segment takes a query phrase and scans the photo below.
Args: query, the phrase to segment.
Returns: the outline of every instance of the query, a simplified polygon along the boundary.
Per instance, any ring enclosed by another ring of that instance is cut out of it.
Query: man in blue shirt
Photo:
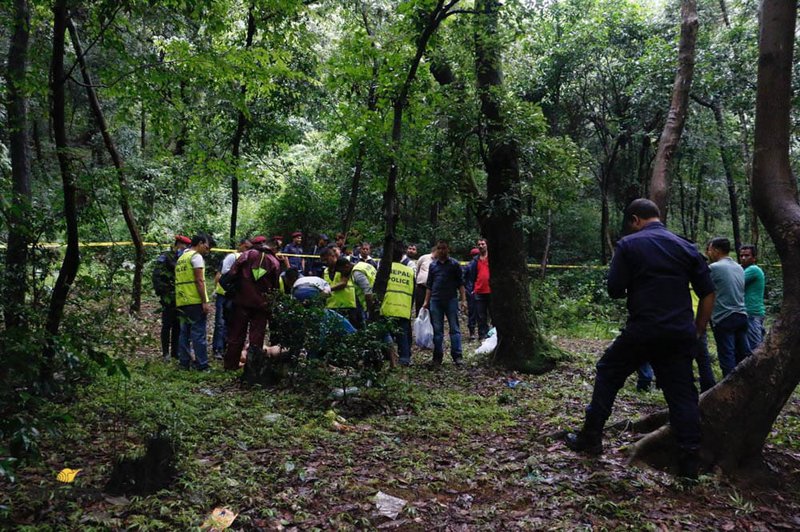
[[[291,234],[292,242],[286,245],[282,250],[284,254],[297,255],[303,255],[304,251],[302,245],[303,234],[299,230]],[[305,258],[297,256],[288,257],[289,266],[301,272],[305,271]]]
[[[609,347],[596,365],[597,372],[591,402],[586,409],[584,425],[580,432],[567,434],[565,440],[570,450],[599,455],[602,451],[602,430],[611,412],[616,395],[628,377],[645,361],[651,364],[669,406],[670,423],[681,452],[679,458],[679,476],[696,478],[699,466],[698,451],[701,439],[698,394],[693,381],[692,350],[700,334],[705,330],[714,302],[714,288],[706,262],[693,245],[668,231],[661,222],[658,207],[648,199],[636,199],[625,209],[624,218],[630,234],[619,241],[610,267],[607,286],[611,298],[627,298],[628,318],[625,328]],[[697,317],[694,319],[689,289],[690,284],[700,299]]]
[[[434,345],[432,367],[440,367],[443,359],[444,320],[445,315],[448,321],[450,336],[450,351],[455,365],[463,366],[461,339],[458,317],[459,305],[458,295],[460,294],[462,312],[466,307],[466,296],[460,263],[449,256],[449,244],[443,240],[438,240],[436,248],[436,259],[431,263],[426,284],[426,296],[423,308],[429,308],[434,335],[433,341]]]

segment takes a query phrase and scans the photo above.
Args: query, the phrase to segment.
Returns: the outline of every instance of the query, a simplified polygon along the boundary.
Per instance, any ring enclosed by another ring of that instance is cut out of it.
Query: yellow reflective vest
[[[366,262],[359,262],[353,266],[353,271],[360,271],[365,275],[369,283],[370,287],[374,286],[375,279],[377,275],[377,270],[370,264]],[[362,308],[366,308],[366,296],[358,285],[353,282],[353,285],[355,289],[357,298]]]
[[[215,293],[219,295],[225,295],[225,291],[217,281],[216,286]],[[234,257],[234,264],[241,254],[240,252],[235,252],[233,253]]]
[[[391,266],[390,276],[387,285],[386,293],[380,308],[381,315],[387,317],[410,318],[411,316],[414,288],[414,270],[410,267],[398,262],[393,262]]]
[[[201,304],[208,301],[207,295],[203,294],[202,298],[197,289],[195,283],[194,269],[191,264],[191,259],[197,252],[193,250],[187,250],[178,259],[175,270],[175,303],[177,307],[195,304]],[[201,273],[205,278],[205,267],[203,267]]]
[[[347,285],[342,289],[331,292],[331,296],[327,300],[326,307],[334,309],[341,308],[356,308],[356,294],[352,279],[348,279]],[[341,273],[337,271],[331,281],[327,266],[324,271],[323,276],[333,286],[341,283]]]

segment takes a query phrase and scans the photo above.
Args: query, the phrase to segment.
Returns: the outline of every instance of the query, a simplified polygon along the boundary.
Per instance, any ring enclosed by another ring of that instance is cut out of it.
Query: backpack
[[[225,292],[225,297],[229,299],[233,298],[239,290],[240,278],[237,271],[236,273],[232,267],[231,270],[220,276],[219,284]]]
[[[152,273],[151,280],[155,294],[161,298],[169,296],[174,296],[175,286],[175,264],[168,255],[169,252],[165,252],[158,257]]]

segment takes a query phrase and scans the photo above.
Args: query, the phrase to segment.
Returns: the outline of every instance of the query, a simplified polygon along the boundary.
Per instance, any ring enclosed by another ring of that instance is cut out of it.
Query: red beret
[[[175,235],[175,242],[179,242],[188,245],[192,244],[191,243],[191,239],[188,237],[181,235]]]
[[[254,245],[260,244],[266,242],[266,237],[262,236],[257,236],[249,240]]]
[[[303,233],[299,231],[297,231],[291,234],[292,239],[293,238],[300,236],[303,236]]]
[[[474,248],[470,250],[470,255],[477,255],[481,252],[476,248]]]

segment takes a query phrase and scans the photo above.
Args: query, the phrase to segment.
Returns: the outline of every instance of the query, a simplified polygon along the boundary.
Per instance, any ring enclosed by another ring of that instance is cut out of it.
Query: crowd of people
[[[566,434],[566,446],[575,451],[593,454],[602,453],[602,432],[618,392],[629,375],[638,371],[638,389],[647,390],[653,381],[663,391],[680,452],[679,475],[695,479],[699,468],[700,418],[693,366],[698,365],[701,392],[716,385],[709,355],[706,330],[711,323],[723,378],[730,373],[761,344],[764,334],[764,272],[757,264],[757,247],[747,244],[738,249],[739,264],[730,257],[732,243],[724,236],[709,240],[703,256],[695,244],[666,230],[655,203],[638,198],[624,212],[625,234],[617,243],[608,274],[607,287],[611,298],[627,298],[628,318],[624,328],[597,363],[594,388],[581,431]],[[376,320],[390,320],[394,333],[386,341],[393,343],[399,365],[411,365],[411,319],[427,309],[433,330],[433,367],[442,366],[444,355],[444,321],[448,323],[450,353],[454,366],[464,365],[459,315],[466,312],[470,340],[483,340],[489,335],[491,291],[488,241],[480,237],[464,264],[453,258],[447,241],[442,240],[420,257],[416,245],[395,245],[386,290],[380,301],[374,291],[378,265],[369,242],[360,242],[351,253],[345,246],[345,236],[339,233],[333,243],[322,233],[309,251],[303,247],[303,233],[295,232],[285,247],[281,236],[242,238],[236,250],[226,255],[215,275],[213,353],[227,371],[239,369],[245,345],[270,353],[281,346],[265,346],[272,294],[282,292],[301,302],[318,300],[346,331],[355,331]],[[211,238],[200,233],[192,238],[176,235],[172,248],[158,256],[152,282],[162,304],[161,348],[164,359],[177,358],[182,368],[209,369],[206,322],[212,307],[206,285],[206,258],[213,244]]]
[[[571,450],[588,454],[602,454],[602,433],[618,392],[629,375],[639,370],[639,388],[643,390],[654,376],[667,401],[670,423],[679,447],[678,475],[691,479],[697,478],[700,464],[699,455],[701,432],[698,392],[694,384],[693,362],[698,364],[702,392],[715,385],[706,340],[707,324],[711,322],[722,376],[726,376],[761,344],[764,333],[764,273],[756,264],[757,248],[750,244],[739,247],[739,265],[730,257],[731,245],[727,237],[712,238],[706,247],[705,258],[693,243],[668,231],[661,221],[658,207],[647,199],[637,199],[627,207],[624,214],[627,235],[617,243],[608,274],[607,288],[611,298],[627,298],[628,317],[625,327],[596,364],[596,376],[591,400],[585,411],[584,425],[580,431],[567,433],[564,441]]]
[[[487,338],[490,320],[489,303],[490,297],[488,244],[484,238],[479,238],[469,260],[463,264],[451,257],[449,243],[441,239],[426,255],[418,256],[416,245],[395,245],[385,293],[380,301],[373,290],[379,261],[371,256],[372,248],[370,242],[360,241],[352,252],[345,245],[345,236],[339,233],[332,244],[326,234],[320,234],[314,246],[307,250],[303,246],[303,235],[300,231],[291,234],[291,242],[283,246],[282,236],[242,238],[234,251],[225,255],[214,274],[213,335],[211,345],[214,358],[221,360],[226,371],[239,369],[249,349],[262,349],[269,354],[280,346],[265,346],[273,294],[282,292],[301,302],[319,300],[346,332],[362,329],[371,321],[390,320],[394,332],[388,340],[394,345],[398,364],[411,365],[411,319],[423,309],[429,309],[433,331],[433,367],[442,366],[444,350],[444,319],[448,321],[451,356],[455,365],[463,365],[459,312],[467,312],[470,341]],[[197,234],[192,238],[177,234],[171,248],[158,256],[153,272],[153,286],[161,302],[161,351],[165,360],[177,359],[182,368],[209,369],[207,321],[212,314],[212,304],[206,284],[206,259],[214,243],[209,235]]]

